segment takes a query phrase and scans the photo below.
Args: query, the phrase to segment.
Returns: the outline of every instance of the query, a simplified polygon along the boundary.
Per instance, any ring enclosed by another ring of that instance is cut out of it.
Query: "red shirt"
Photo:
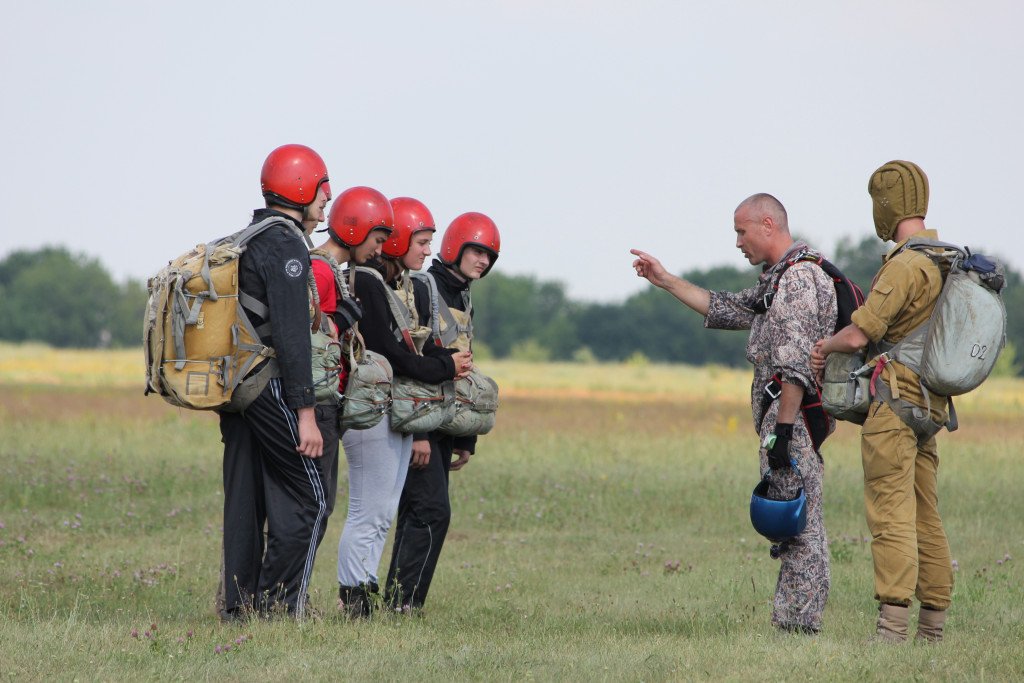
[[[334,314],[337,310],[337,302],[339,295],[336,284],[333,270],[328,263],[319,259],[311,259],[312,269],[316,284],[320,301],[321,311],[326,314]]]

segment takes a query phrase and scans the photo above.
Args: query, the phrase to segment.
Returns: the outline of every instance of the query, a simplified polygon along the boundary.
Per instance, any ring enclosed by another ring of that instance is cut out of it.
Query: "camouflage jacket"
[[[709,309],[704,321],[705,327],[711,329],[750,329],[746,357],[755,367],[751,391],[751,405],[755,431],[762,423],[762,400],[764,387],[776,373],[785,382],[811,388],[815,386],[814,374],[809,365],[809,355],[815,341],[833,335],[838,313],[834,285],[830,277],[817,265],[802,260],[785,270],[786,260],[802,251],[811,251],[805,243],[796,241],[779,262],[763,272],[755,285],[739,292],[711,292]],[[763,314],[754,313],[754,307],[777,283],[778,287],[771,307]]]

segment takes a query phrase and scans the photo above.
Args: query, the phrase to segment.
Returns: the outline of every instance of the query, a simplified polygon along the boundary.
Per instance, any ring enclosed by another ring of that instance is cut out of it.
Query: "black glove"
[[[363,312],[362,308],[358,300],[354,298],[342,297],[338,303],[334,318],[339,329],[339,333],[343,332],[351,328],[362,318]]]
[[[790,442],[792,437],[793,427],[793,423],[776,423],[774,430],[774,442],[770,447],[767,455],[769,467],[773,470],[780,470],[791,466],[791,459],[789,453]]]

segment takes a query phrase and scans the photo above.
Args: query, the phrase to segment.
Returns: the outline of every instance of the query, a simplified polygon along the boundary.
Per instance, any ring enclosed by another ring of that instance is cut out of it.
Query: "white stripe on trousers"
[[[306,456],[296,453],[301,460],[311,485],[319,509],[312,531],[301,578],[299,593],[296,604],[296,616],[301,620],[304,616],[307,590],[313,567],[317,545],[316,541],[320,527],[324,519],[326,511],[326,498],[317,468]],[[295,445],[299,446],[297,414],[287,406],[282,397],[280,378],[274,378],[269,381],[272,392],[283,412]]]

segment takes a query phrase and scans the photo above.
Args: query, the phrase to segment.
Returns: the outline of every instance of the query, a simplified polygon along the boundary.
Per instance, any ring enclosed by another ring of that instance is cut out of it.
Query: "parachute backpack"
[[[239,262],[250,240],[275,225],[286,227],[301,235],[298,229],[276,217],[270,217],[224,238],[200,245],[173,260],[148,282],[149,296],[145,314],[143,334],[147,385],[146,394],[157,393],[172,405],[197,410],[244,410],[278,372],[274,349],[262,343],[260,336],[270,333],[270,324],[265,322],[258,330],[250,322],[249,311],[267,319],[267,306],[239,289]]]
[[[392,378],[389,425],[395,432],[415,434],[431,432],[450,420],[454,411],[455,391],[451,380],[433,384],[403,376]],[[377,269],[359,266],[355,270],[375,277],[383,287],[392,317],[396,324],[395,339],[405,344],[410,353],[419,354],[410,329],[409,311],[396,294],[384,281]]]
[[[959,424],[951,398],[974,390],[990,375],[1005,344],[1007,319],[1001,292],[1005,284],[1001,265],[984,256],[948,243],[920,238],[910,238],[902,248],[921,252],[940,268],[949,265],[941,291],[929,318],[894,345],[874,344],[871,352],[880,352],[873,360],[871,390],[880,394],[921,438],[933,435],[943,427],[955,432]],[[891,361],[900,362],[919,376],[926,403],[924,410],[900,399],[898,390],[876,381]],[[931,393],[947,399],[950,419],[943,426],[930,419]]]
[[[499,403],[499,389],[497,383],[474,367],[467,376],[454,382],[454,408],[449,417],[439,428],[439,432],[452,436],[472,436],[488,434],[493,428]],[[471,350],[472,340],[472,304],[468,290],[462,292],[465,304],[464,323],[458,321],[450,308],[440,302],[440,296],[434,276],[428,272],[415,275],[428,286],[431,306],[431,324],[435,345]]]

